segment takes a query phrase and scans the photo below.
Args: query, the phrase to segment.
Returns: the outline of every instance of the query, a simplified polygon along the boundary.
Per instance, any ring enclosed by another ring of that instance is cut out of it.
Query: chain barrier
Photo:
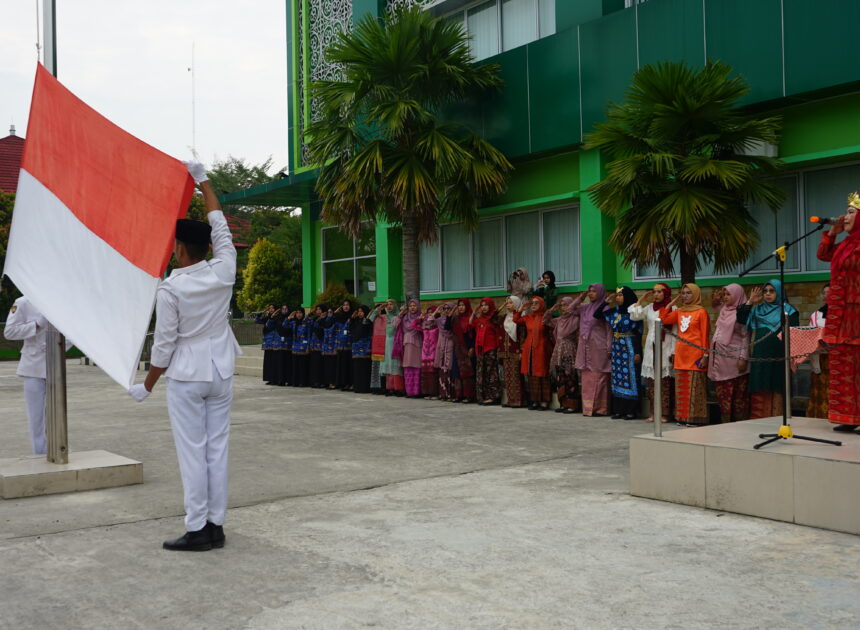
[[[682,338],[678,335],[664,328],[667,334],[670,335],[680,342],[704,352],[736,359],[738,360],[742,359],[751,362],[759,362],[763,363],[778,362],[783,362],[787,359],[783,357],[765,358],[743,357],[733,354],[728,350],[721,350],[708,347],[704,347]],[[822,341],[828,351],[833,348],[848,344],[859,339],[860,339],[860,334],[838,343],[832,344]],[[806,358],[821,351],[823,349],[817,349],[811,352],[794,355],[789,356],[790,360]],[[811,330],[816,329],[819,327],[791,327],[795,330]],[[778,331],[771,331],[771,333],[762,338],[760,341],[772,334]],[[741,349],[739,348],[733,348],[731,350]]]

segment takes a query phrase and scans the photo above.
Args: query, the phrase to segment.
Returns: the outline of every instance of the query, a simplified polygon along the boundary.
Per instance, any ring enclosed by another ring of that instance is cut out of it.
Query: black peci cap
[[[186,243],[204,245],[208,245],[211,241],[211,226],[207,223],[189,219],[178,219],[176,222],[176,240]]]

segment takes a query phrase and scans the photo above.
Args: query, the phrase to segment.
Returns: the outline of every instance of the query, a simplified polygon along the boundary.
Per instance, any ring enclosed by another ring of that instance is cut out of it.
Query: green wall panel
[[[635,7],[638,23],[639,66],[665,61],[677,61],[686,60],[692,67],[700,67],[704,65],[704,19],[702,2],[687,0],[658,0],[644,3]]]
[[[371,13],[376,16],[383,15],[385,8],[385,0],[353,0],[352,4],[353,8],[353,21],[360,19],[361,16],[366,13]]]
[[[510,157],[522,155],[529,153],[529,109],[527,71],[528,66],[526,45],[495,56],[492,60],[501,63],[500,75],[504,81],[503,89],[499,93],[485,95],[484,100],[484,137]]]
[[[580,129],[580,120],[577,34],[576,30],[570,30],[555,36],[543,39],[528,45],[529,90],[531,129],[531,152],[540,152],[566,145],[577,143],[581,140]]]
[[[795,94],[860,80],[860,48],[853,44],[860,21],[860,3],[856,0],[819,0],[812,2],[805,0],[784,0],[784,16],[786,83],[787,94]]]
[[[569,29],[574,28],[578,25],[601,17],[604,14],[603,5],[606,0],[556,0],[556,31],[559,32]]]
[[[779,112],[783,118],[783,133],[780,145],[780,157],[786,159],[825,152],[853,153],[860,144],[860,111],[856,96],[849,95],[787,108]]]
[[[722,0],[716,1],[710,0],[706,5],[706,45],[709,59],[722,61],[733,67],[737,73],[744,76],[750,87],[750,94],[744,99],[745,103],[769,100],[782,96],[782,63],[781,44],[782,38],[780,0]]]
[[[580,187],[579,170],[579,152],[571,152],[546,158],[514,164],[515,168],[511,175],[506,194],[493,202],[493,206],[500,206],[578,191]]]
[[[580,37],[583,130],[586,134],[592,131],[594,122],[603,121],[607,102],[621,100],[636,68],[636,46],[635,11],[626,10],[613,13],[601,19],[581,25],[579,29]]]

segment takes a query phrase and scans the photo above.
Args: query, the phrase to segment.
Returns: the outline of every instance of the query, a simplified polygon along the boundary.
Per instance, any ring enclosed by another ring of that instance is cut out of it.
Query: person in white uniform
[[[14,303],[9,312],[4,330],[4,337],[9,340],[24,340],[16,375],[23,378],[30,437],[33,453],[37,455],[47,454],[47,445],[45,427],[46,375],[46,338],[45,329],[48,323],[46,319],[26,297],[20,297]]]
[[[156,324],[149,371],[144,383],[132,386],[128,393],[139,403],[147,397],[162,374],[167,375],[167,405],[183,483],[186,533],[179,538],[163,542],[163,548],[170,550],[204,551],[225,545],[223,525],[226,516],[228,475],[228,444],[235,358],[241,351],[229,326],[228,313],[236,272],[236,253],[228,226],[201,163],[187,163],[189,170],[203,194],[209,223],[182,219],[177,221],[174,254],[178,266],[159,286],[156,299]],[[213,257],[206,260],[211,239]]]

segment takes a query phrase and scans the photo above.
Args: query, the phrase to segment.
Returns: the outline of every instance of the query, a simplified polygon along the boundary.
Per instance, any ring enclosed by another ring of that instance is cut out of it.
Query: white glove
[[[44,316],[40,314],[35,320],[35,323],[37,327],[37,329],[43,329],[47,326],[48,322]]]
[[[149,396],[151,392],[147,390],[143,384],[135,384],[128,390],[128,394],[137,402],[142,402]]]
[[[197,184],[201,183],[208,180],[205,167],[202,163],[195,161],[184,161],[184,163],[188,169],[189,172]]]

